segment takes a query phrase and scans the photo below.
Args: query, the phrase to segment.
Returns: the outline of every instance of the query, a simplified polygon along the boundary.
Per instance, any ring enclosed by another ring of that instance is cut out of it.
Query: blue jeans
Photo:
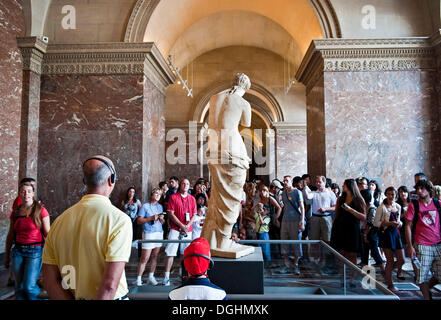
[[[43,246],[37,246],[28,248],[14,247],[12,254],[12,263],[15,279],[15,292],[16,300],[40,300],[36,297],[40,294],[40,289],[37,284],[37,280],[42,266],[42,258]]]
[[[269,262],[270,260],[271,262],[271,256],[270,245],[269,243],[265,243],[263,244],[259,244],[259,245],[262,249],[263,254],[264,256],[264,260]],[[258,240],[270,240],[268,232],[264,232],[262,233],[257,233]]]

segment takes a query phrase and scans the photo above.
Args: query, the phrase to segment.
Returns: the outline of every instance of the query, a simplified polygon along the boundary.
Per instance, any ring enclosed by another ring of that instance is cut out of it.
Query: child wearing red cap
[[[189,275],[182,285],[174,290],[170,291],[169,296],[169,300],[227,300],[227,296],[225,291],[219,287],[211,283],[206,272],[215,263],[211,260],[210,247],[208,241],[204,238],[200,237],[193,240],[184,252],[184,266]]]

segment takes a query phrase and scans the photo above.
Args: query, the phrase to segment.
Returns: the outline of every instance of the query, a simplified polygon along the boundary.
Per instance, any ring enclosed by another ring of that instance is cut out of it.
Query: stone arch
[[[321,27],[323,32],[324,38],[341,38],[342,36],[341,28],[335,11],[330,1],[331,0],[309,0],[316,14],[319,19]]]
[[[161,0],[138,0],[133,9],[128,23],[126,29],[125,33],[124,42],[143,42],[144,34],[151,16],[153,12]]]
[[[252,82],[250,90],[246,94],[251,98],[250,101],[253,107],[253,111],[261,117],[268,125],[268,127],[272,127],[273,123],[278,122],[283,122],[285,118],[283,110],[275,97],[263,86],[258,83]],[[192,120],[197,122],[202,123],[208,110],[208,103],[211,97],[212,96],[231,87],[231,81],[223,81],[221,82],[202,93],[198,99],[193,109],[193,115]]]
[[[143,42],[144,38],[144,34],[152,14],[161,0],[138,0],[133,9],[125,31],[124,42]],[[341,28],[336,14],[330,0],[308,0],[315,12],[320,22],[324,38],[341,38]]]

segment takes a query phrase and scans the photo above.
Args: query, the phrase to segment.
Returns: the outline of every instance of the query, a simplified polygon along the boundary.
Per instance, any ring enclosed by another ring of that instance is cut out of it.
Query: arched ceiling
[[[311,40],[315,38],[323,38],[321,25],[313,8],[308,0],[209,0],[160,0],[152,14],[147,25],[143,41],[148,42],[155,42],[165,58],[174,50],[177,55],[178,48],[190,48],[190,52],[198,55],[184,57],[181,61],[188,61],[204,52],[221,46],[238,45],[256,45],[280,54],[280,51],[287,50],[287,47],[291,42],[301,58],[306,52]],[[279,43],[289,38],[293,39],[281,48],[275,48]],[[299,62],[296,56],[289,59]],[[269,38],[274,36],[274,41]],[[199,38],[199,43],[194,40]],[[213,34],[215,27],[217,32]]]
[[[174,56],[174,63],[178,66],[183,66],[197,57],[206,52],[219,48],[235,45],[243,45],[262,48],[269,49],[283,57],[286,57],[296,68],[300,63],[302,56],[301,51],[294,39],[287,31],[274,21],[262,15],[247,11],[223,11],[208,16],[196,22],[187,29],[175,43],[169,53]]]

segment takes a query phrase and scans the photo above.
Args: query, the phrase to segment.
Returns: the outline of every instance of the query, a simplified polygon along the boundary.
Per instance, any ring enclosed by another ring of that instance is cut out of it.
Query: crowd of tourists
[[[389,186],[383,191],[380,181],[363,177],[345,180],[341,186],[323,176],[286,176],[281,180],[275,179],[267,186],[260,180],[246,181],[243,190],[241,211],[231,234],[232,240],[323,240],[359,268],[371,264],[383,274],[384,282],[391,291],[397,291],[393,280],[404,280],[402,267],[406,256],[411,258],[414,274],[414,281],[419,285],[425,299],[431,299],[431,288],[439,282],[441,269],[440,205],[438,201],[441,187],[433,185],[423,173],[417,173],[414,188]],[[210,182],[202,177],[191,187],[189,180],[173,176],[167,181],[163,181],[151,191],[148,201],[142,203],[135,186],[129,187],[122,202],[118,206],[131,220],[131,231],[125,231],[131,240],[150,240],[142,243],[137,273],[136,285],[141,286],[145,268],[149,263],[148,284],[159,285],[155,275],[160,248],[165,247],[165,273],[161,285],[170,286],[170,270],[178,251],[182,255],[189,243],[156,243],[151,240],[193,240],[200,237],[210,198]],[[35,198],[35,179],[25,178],[20,183],[19,192],[10,216],[10,227],[6,243],[4,265],[11,268],[9,283],[15,285],[16,299],[36,299],[40,291],[37,281],[42,265],[43,245],[51,227],[48,212],[42,203]],[[305,266],[314,266],[323,273],[335,272],[334,260],[326,252],[318,250],[308,252],[309,247],[298,242],[293,245],[260,243],[266,267],[276,269],[277,273],[299,276]]]

